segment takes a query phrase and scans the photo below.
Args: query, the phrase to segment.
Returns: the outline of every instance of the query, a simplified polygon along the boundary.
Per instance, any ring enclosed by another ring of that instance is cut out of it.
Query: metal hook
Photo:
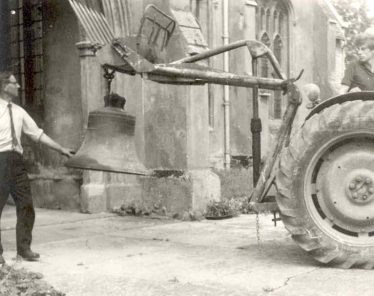
[[[110,70],[106,67],[103,67],[104,71],[104,75],[103,75],[106,80],[106,93],[109,95],[111,91],[111,85],[113,78],[114,80],[115,74],[115,70],[109,71]]]

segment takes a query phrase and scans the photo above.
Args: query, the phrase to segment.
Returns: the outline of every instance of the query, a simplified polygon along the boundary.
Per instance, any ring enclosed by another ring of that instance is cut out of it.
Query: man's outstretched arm
[[[43,133],[40,138],[39,141],[47,146],[52,149],[55,150],[68,157],[72,157],[74,155],[74,151],[63,147],[52,139],[47,135],[44,133]]]

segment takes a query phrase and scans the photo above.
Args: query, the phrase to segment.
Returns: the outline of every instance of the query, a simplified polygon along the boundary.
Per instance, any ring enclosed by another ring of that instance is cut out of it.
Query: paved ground
[[[260,216],[261,232],[261,250],[257,246],[254,215],[244,215],[232,219],[216,221],[186,222],[145,218],[123,217],[110,214],[92,215],[37,209],[37,221],[34,233],[34,249],[42,254],[42,261],[35,263],[25,262],[15,263],[15,235],[14,231],[15,211],[13,207],[7,207],[2,218],[2,239],[6,250],[4,254],[9,264],[13,264],[44,274],[44,279],[56,288],[70,295],[182,296],[239,295],[272,295],[298,296],[321,295],[374,295],[374,271],[333,269],[321,266],[309,257],[293,243],[281,224],[274,229],[270,216]]]

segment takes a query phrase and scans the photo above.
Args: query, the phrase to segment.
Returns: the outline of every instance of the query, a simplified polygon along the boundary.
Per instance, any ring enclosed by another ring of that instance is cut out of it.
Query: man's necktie
[[[12,150],[14,150],[18,143],[15,132],[14,124],[13,120],[12,105],[11,103],[8,103],[8,108],[10,116],[11,131],[12,141]]]

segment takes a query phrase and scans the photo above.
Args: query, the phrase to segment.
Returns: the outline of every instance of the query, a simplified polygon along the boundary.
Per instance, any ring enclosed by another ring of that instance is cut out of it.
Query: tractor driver
[[[374,35],[366,33],[358,35],[355,41],[357,48],[358,60],[354,61],[347,65],[343,79],[341,83],[340,93],[343,94],[348,92],[367,91],[374,91]]]

